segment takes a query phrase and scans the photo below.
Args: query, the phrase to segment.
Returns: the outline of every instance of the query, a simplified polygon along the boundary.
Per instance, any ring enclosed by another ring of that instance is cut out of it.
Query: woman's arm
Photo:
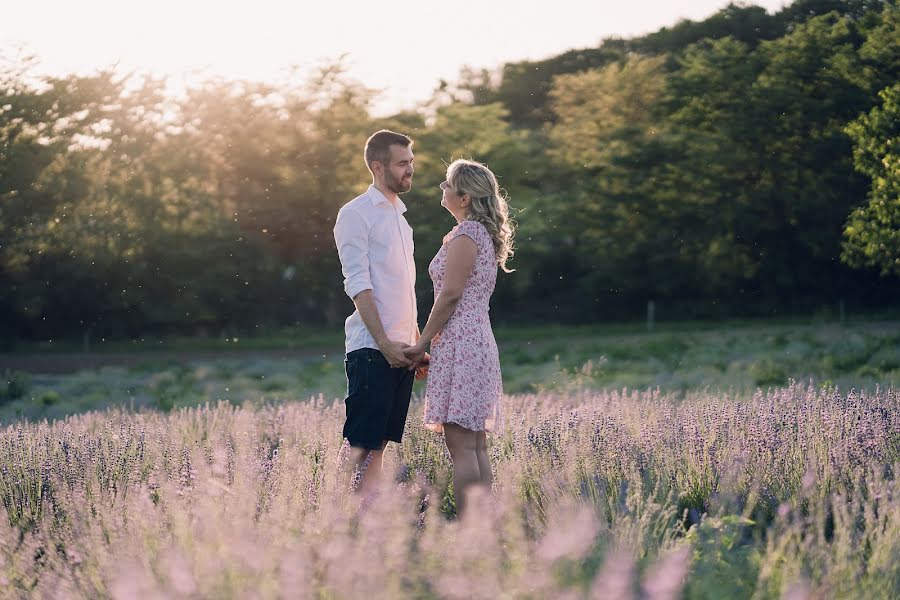
[[[427,346],[432,339],[444,326],[453,314],[463,294],[466,283],[473,270],[477,256],[478,247],[475,241],[466,235],[459,235],[448,243],[446,263],[442,289],[437,297],[427,322],[416,345],[406,350],[407,356],[415,361],[423,356]]]

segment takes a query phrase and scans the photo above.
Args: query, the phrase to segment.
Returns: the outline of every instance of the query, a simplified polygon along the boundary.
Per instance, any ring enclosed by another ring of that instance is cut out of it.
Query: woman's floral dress
[[[502,385],[498,351],[489,320],[489,301],[495,286],[498,266],[491,237],[484,225],[474,221],[463,221],[444,237],[442,246],[429,265],[429,273],[433,281],[435,298],[441,292],[446,265],[448,243],[460,235],[468,236],[477,243],[478,251],[473,269],[466,283],[463,295],[451,317],[431,343],[431,359],[427,381],[424,419],[425,427],[442,433],[444,423],[454,423],[473,431],[498,431],[502,425],[501,401]]]

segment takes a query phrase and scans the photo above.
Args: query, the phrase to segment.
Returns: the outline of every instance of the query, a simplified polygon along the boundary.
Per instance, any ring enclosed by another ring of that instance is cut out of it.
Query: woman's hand
[[[422,361],[416,366],[415,375],[415,380],[420,381],[426,379],[428,373],[430,361],[430,355],[426,352]]]

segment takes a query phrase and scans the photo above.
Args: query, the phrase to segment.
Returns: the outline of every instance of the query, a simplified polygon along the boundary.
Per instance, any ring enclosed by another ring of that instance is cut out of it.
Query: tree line
[[[772,15],[756,6],[730,6],[701,22],[685,21],[640,38],[606,40],[596,48],[574,51],[542,61],[506,64],[500,73],[464,68],[456,82],[442,82],[428,103],[388,117],[372,116],[374,92],[348,78],[338,62],[292,85],[210,79],[177,97],[167,94],[164,81],[107,71],[88,76],[36,76],[30,60],[7,58],[0,63],[0,282],[1,340],[36,339],[82,336],[128,337],[151,333],[218,334],[223,331],[251,332],[297,324],[338,326],[349,311],[331,232],[337,209],[369,184],[361,149],[369,133],[385,126],[415,138],[417,174],[406,201],[416,238],[420,311],[426,316],[432,299],[426,265],[453,223],[438,203],[446,163],[463,156],[489,163],[509,195],[519,226],[513,274],[501,276],[493,301],[495,322],[590,322],[641,317],[648,300],[657,301],[659,318],[693,318],[802,312],[841,302],[863,309],[895,303],[900,289],[900,9],[895,0],[801,0]]]

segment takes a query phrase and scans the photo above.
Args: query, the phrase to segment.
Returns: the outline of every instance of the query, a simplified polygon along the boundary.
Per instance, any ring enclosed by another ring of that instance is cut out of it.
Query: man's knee
[[[371,451],[371,450],[364,447],[350,445],[348,452],[348,458],[350,462],[355,464],[363,461],[367,458]]]
[[[359,465],[363,471],[369,465],[374,463],[377,464],[381,462],[383,454],[387,441],[385,440],[382,444],[381,448],[375,449],[357,446],[349,446],[348,458],[351,464]]]

